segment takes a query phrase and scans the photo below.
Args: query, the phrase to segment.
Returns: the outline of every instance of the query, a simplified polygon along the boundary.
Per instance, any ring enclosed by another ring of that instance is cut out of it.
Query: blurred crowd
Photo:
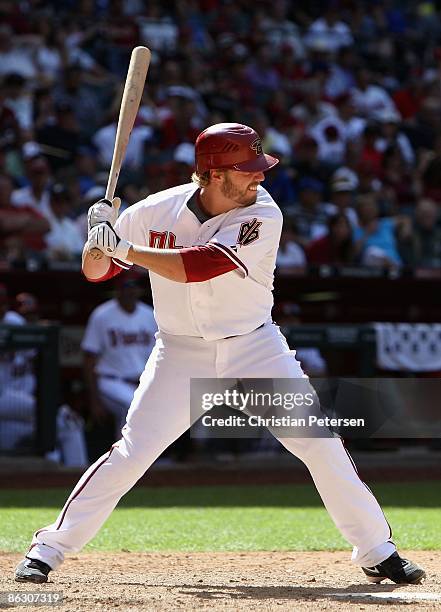
[[[112,153],[122,89],[132,48],[140,43],[151,47],[153,54],[146,87],[117,188],[126,207],[156,191],[190,180],[194,162],[194,139],[208,125],[225,120],[251,124],[262,137],[264,149],[282,160],[263,183],[284,211],[285,227],[277,266],[281,270],[306,269],[308,265],[363,266],[396,270],[406,267],[440,268],[441,262],[441,20],[441,3],[436,0],[330,0],[313,2],[280,0],[20,0],[0,0],[0,266],[35,268],[78,263],[86,233],[86,209],[103,196]]]

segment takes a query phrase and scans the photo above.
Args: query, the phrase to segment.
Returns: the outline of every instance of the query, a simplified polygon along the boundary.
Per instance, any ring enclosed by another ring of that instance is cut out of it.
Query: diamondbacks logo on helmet
[[[262,139],[258,138],[252,142],[250,146],[250,148],[256,152],[256,155],[261,155],[263,152],[261,140]]]
[[[253,242],[259,238],[259,229],[262,224],[263,223],[258,221],[255,217],[252,221],[242,223],[241,225],[236,243],[242,246],[246,246]]]

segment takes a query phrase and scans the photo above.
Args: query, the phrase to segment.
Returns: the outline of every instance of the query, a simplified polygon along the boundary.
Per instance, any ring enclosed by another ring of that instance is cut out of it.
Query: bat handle
[[[105,195],[104,198],[110,202],[112,202],[114,196],[114,192],[113,190],[109,188],[109,184],[106,189]]]

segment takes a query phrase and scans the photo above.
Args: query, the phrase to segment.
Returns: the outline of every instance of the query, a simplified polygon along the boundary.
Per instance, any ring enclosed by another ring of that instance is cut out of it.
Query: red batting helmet
[[[232,169],[247,172],[263,172],[275,166],[279,160],[273,156],[263,153],[261,139],[255,130],[245,125],[234,123],[220,123],[211,126],[199,134],[195,144],[196,171],[201,174],[211,169]]]

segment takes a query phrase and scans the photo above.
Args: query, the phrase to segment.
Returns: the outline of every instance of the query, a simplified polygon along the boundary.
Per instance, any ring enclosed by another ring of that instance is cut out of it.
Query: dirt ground
[[[55,608],[64,612],[91,612],[97,610],[129,612],[141,611],[210,610],[234,611],[245,610],[271,611],[324,610],[348,610],[385,611],[385,605],[406,606],[406,610],[430,610],[441,609],[441,552],[402,551],[404,556],[408,556],[425,567],[428,576],[423,584],[415,586],[399,586],[388,583],[373,585],[367,583],[360,569],[351,564],[348,552],[265,552],[209,553],[82,553],[68,558],[60,570],[50,574],[50,581],[44,585],[30,585],[13,582],[13,571],[21,555],[0,553],[0,592],[63,592],[64,602]],[[27,605],[18,609],[47,610],[54,608]]]

